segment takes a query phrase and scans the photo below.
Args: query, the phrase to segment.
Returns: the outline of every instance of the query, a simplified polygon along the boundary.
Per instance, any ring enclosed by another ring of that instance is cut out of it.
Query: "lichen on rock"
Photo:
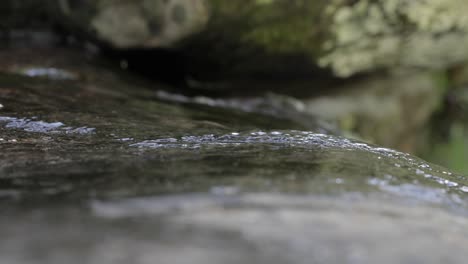
[[[336,0],[327,7],[327,15],[331,17],[330,33],[331,39],[323,44],[325,55],[318,61],[322,67],[330,67],[339,75],[345,77],[360,72],[378,68],[397,66],[406,66],[439,69],[465,61],[468,57],[468,19],[465,14],[468,7],[468,2],[460,0],[423,0],[419,1],[399,0],[360,0],[353,4],[343,0]]]

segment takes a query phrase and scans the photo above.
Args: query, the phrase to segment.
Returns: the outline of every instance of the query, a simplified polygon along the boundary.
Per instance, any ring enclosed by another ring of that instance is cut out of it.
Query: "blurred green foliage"
[[[467,161],[468,153],[468,141],[467,143],[468,135],[468,131],[465,124],[459,122],[452,124],[449,128],[449,137],[447,142],[439,142],[435,144],[432,148],[431,153],[428,154],[427,159],[440,164],[460,173],[464,174],[468,174],[468,159]]]

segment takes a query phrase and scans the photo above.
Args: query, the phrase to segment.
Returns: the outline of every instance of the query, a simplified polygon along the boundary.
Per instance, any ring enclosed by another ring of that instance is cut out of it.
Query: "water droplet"
[[[266,135],[266,133],[262,131],[257,131],[259,132],[252,132],[251,135],[257,136],[261,136]]]
[[[121,138],[116,140],[119,140],[117,141],[125,142],[135,140],[132,138]]]

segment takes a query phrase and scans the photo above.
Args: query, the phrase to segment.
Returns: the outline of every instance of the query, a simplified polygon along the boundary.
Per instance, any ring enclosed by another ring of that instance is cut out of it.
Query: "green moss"
[[[318,39],[323,28],[320,24],[320,19],[322,11],[326,1],[305,1],[301,0],[291,1],[282,0],[270,1],[234,1],[226,1],[212,0],[210,2],[213,6],[216,23],[224,23],[231,26],[229,30],[233,30],[239,33],[239,40],[245,45],[255,45],[261,47],[268,52],[287,53],[295,52],[308,53],[313,56],[318,55],[321,49],[320,42]],[[225,23],[228,21],[232,23]]]
[[[276,25],[269,25],[264,27],[260,26],[253,29],[245,34],[242,39],[245,42],[254,43],[260,45],[270,51],[275,52],[293,52],[298,50],[311,52],[312,53],[316,53],[316,51],[310,40],[311,36],[307,36],[304,32],[311,32],[312,26],[311,20],[305,19],[297,18],[291,20],[286,24],[278,22]]]
[[[271,4],[275,1],[273,0],[256,0],[256,3],[259,5],[266,5]]]
[[[441,70],[437,71],[433,71],[430,75],[432,78],[434,82],[437,89],[436,91],[439,96],[437,97],[441,98],[438,103],[438,105],[436,111],[437,112],[443,111],[444,104],[444,100],[443,99],[449,90],[452,86],[452,82],[450,79],[449,74],[447,70]]]
[[[449,136],[449,140],[446,142],[440,142],[436,144],[426,158],[431,161],[436,162],[451,169],[460,173],[467,174],[468,172],[468,165],[466,162],[468,155],[468,146],[466,138],[468,137],[466,127],[460,123],[455,123],[446,129],[450,130]]]

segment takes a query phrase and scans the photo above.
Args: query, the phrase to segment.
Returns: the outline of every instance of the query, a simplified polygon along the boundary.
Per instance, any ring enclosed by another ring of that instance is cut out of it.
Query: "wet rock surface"
[[[45,49],[37,56],[48,60],[35,60],[34,51],[24,63],[0,67],[0,165],[0,235],[5,243],[0,243],[0,262],[12,263],[242,263],[463,263],[467,260],[468,226],[468,179],[404,153],[327,134],[328,130],[316,125],[321,122],[303,123],[234,109],[183,102],[162,102],[156,90],[165,88],[95,66],[78,55],[55,50],[49,55]],[[39,66],[58,68],[74,78],[54,78],[54,74],[29,75],[22,69]],[[12,56],[13,51],[3,51],[0,57]]]

